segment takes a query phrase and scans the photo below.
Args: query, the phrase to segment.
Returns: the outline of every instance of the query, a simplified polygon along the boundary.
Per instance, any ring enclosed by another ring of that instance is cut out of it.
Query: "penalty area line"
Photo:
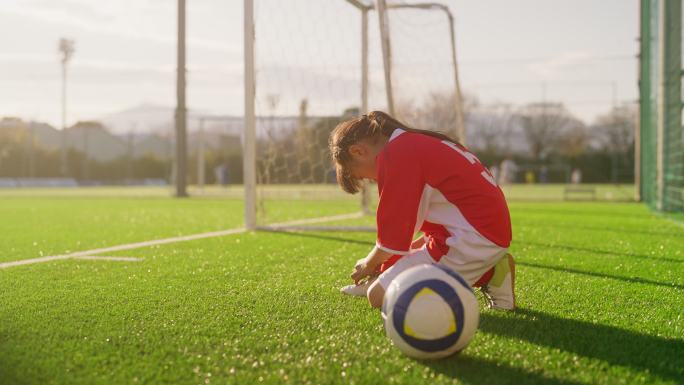
[[[10,262],[0,263],[0,269],[23,265],[48,262],[52,261],[76,258],[96,255],[106,253],[129,250],[171,243],[187,241],[236,234],[245,232],[245,228],[238,228],[236,229],[224,230],[176,237],[153,240],[126,244],[77,252],[61,255],[48,256],[44,257],[22,260]]]
[[[201,233],[183,236],[159,239],[113,246],[109,247],[87,250],[66,254],[49,256],[8,262],[0,263],[0,269],[4,269],[17,266],[49,262],[53,261],[71,259],[85,259],[85,257],[94,257],[99,254],[115,252],[135,249],[159,245],[181,242],[238,234],[248,231],[244,228],[237,228],[225,230]],[[271,227],[277,227],[297,226],[341,220],[359,218],[363,216],[362,212],[361,213],[346,214],[290,221],[272,224]],[[98,259],[113,258],[111,257],[100,257]],[[127,258],[125,257],[115,257],[118,258]]]
[[[144,260],[143,258],[129,257],[106,256],[82,256],[78,257],[73,257],[73,259],[84,260],[99,260],[112,261],[133,262],[139,262]]]

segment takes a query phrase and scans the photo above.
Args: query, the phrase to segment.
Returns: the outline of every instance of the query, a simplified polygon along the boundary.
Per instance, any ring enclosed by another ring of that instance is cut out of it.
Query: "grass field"
[[[514,238],[511,250],[518,260],[517,278],[519,309],[511,314],[482,309],[480,329],[469,347],[459,356],[436,362],[420,362],[404,357],[384,335],[380,315],[362,300],[340,296],[337,288],[346,283],[351,267],[374,243],[373,233],[246,233],[106,254],[142,258],[140,262],[93,260],[64,260],[0,269],[0,384],[218,384],[289,383],[420,384],[684,384],[684,227],[632,202],[563,202],[557,199],[560,190],[518,187],[510,191]],[[88,189],[80,190],[0,190],[0,263],[119,244],[242,226],[242,202],[230,194],[212,193],[186,200],[172,200],[165,189]],[[305,202],[281,199],[268,202],[269,220],[280,221],[347,212],[355,207],[352,200],[311,200]],[[630,188],[606,189],[598,197],[615,199]]]

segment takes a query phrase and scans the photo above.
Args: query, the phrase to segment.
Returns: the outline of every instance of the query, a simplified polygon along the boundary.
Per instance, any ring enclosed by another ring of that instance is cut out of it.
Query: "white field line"
[[[115,261],[132,262],[136,262],[143,261],[143,258],[128,257],[106,256],[83,256],[79,257],[73,257],[73,259],[84,260],[98,260]]]
[[[128,250],[164,244],[178,242],[187,241],[205,238],[236,234],[246,231],[244,228],[232,229],[191,235],[169,238],[140,242],[120,245],[103,248],[82,251],[61,255],[56,255],[10,262],[0,263],[0,269],[29,264],[48,262],[58,260],[82,257],[105,253]]]
[[[280,226],[276,227],[272,226],[268,226],[258,227],[259,230],[279,232],[340,232],[344,231],[351,232],[376,232],[376,227],[364,226],[310,226]]]
[[[245,228],[232,229],[202,233],[176,237],[153,240],[88,250],[66,254],[41,257],[16,261],[0,263],[0,269],[23,265],[47,262],[75,258],[86,257],[101,254],[147,247],[158,245],[216,237],[238,234],[246,231]],[[346,214],[324,217],[306,219],[272,224],[271,227],[284,227],[292,225],[298,225],[319,223],[363,217],[363,213],[356,213],[352,214]]]
[[[298,226],[319,223],[335,221],[337,220],[354,219],[363,217],[363,213],[359,213],[345,214],[338,215],[325,217],[311,218],[299,220],[295,220],[286,222],[277,223],[265,226],[262,228],[273,229],[294,226]]]

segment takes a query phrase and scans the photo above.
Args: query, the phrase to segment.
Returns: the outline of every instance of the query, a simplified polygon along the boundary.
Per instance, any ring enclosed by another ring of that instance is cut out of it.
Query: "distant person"
[[[216,184],[221,186],[225,186],[228,184],[227,177],[228,177],[227,168],[225,164],[221,163],[214,167],[214,173],[216,181]]]
[[[379,307],[390,284],[399,274],[414,266],[429,264],[445,266],[457,272],[473,287],[481,287],[490,307],[495,309],[510,310],[515,309],[514,286],[515,261],[508,251],[512,236],[509,212],[504,195],[489,172],[470,151],[452,138],[436,132],[411,128],[383,112],[373,111],[367,115],[341,122],[330,135],[330,151],[337,170],[337,181],[345,192],[352,194],[360,192],[363,179],[377,180],[380,199],[376,213],[377,233],[376,245],[367,256],[357,262],[351,275],[355,283],[340,289],[345,294],[367,297],[372,307]],[[412,241],[413,236],[419,229],[424,235]]]
[[[582,181],[582,173],[580,169],[578,168],[576,168],[572,170],[571,177],[571,183],[574,184],[580,184]]]
[[[534,184],[535,182],[535,174],[532,170],[528,170],[525,174],[525,182],[528,184]]]
[[[222,169],[223,176],[222,181],[222,186],[227,187],[231,182],[231,180],[230,169],[228,163],[227,161]]]
[[[515,176],[518,170],[518,166],[512,159],[509,155],[501,162],[500,169],[500,173],[499,184],[504,185],[509,184],[515,182]]]
[[[539,174],[539,182],[543,184],[548,183],[548,167],[545,165],[541,167]]]

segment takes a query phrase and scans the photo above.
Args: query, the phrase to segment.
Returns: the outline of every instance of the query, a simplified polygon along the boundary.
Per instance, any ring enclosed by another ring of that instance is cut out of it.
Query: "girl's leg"
[[[456,269],[468,282],[472,282],[473,287],[479,287],[484,295],[489,308],[501,310],[515,310],[515,261],[511,254],[506,252],[502,257],[500,257],[496,264],[488,270],[480,269],[470,269],[466,271],[459,271]]]
[[[424,247],[411,253],[401,257],[397,262],[379,276],[377,280],[370,285],[367,292],[367,297],[371,306],[377,308],[381,308],[385,292],[389,286],[390,283],[401,273],[412,267],[423,264],[430,264],[435,262]]]
[[[494,274],[487,284],[482,287],[483,294],[484,293],[490,308],[501,310],[514,310],[516,306],[515,299],[515,261],[511,254],[507,253],[497,264],[494,268]]]
[[[375,280],[369,287],[367,292],[367,296],[370,306],[376,308],[381,308],[382,304],[384,298],[385,290],[380,283],[379,280]]]
[[[515,310],[515,260],[506,249],[493,249],[489,247],[482,247],[480,251],[470,246],[470,257],[458,254],[453,246],[450,252],[454,250],[454,254],[447,254],[438,262],[457,272],[470,284],[481,289],[486,298],[490,308],[504,310]],[[491,261],[483,264],[471,257],[476,254],[480,255],[482,261]]]

